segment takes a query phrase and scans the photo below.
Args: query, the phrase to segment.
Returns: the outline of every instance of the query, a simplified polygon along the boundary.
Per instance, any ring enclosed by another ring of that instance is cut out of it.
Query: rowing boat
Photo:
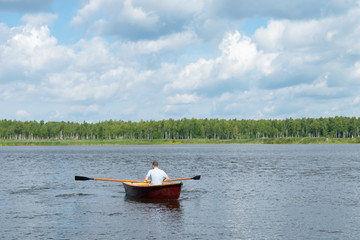
[[[181,191],[182,183],[178,181],[189,180],[200,180],[200,174],[191,178],[187,178],[169,179],[159,185],[152,185],[144,181],[138,181],[124,180],[112,179],[92,178],[81,176],[75,176],[75,181],[81,181],[94,180],[107,181],[122,182],[124,186],[127,197],[142,199],[155,200],[178,200]],[[171,182],[177,182],[175,183],[169,183]]]
[[[161,200],[169,199],[174,200],[178,199],[180,195],[182,184],[182,182],[172,183],[164,183],[160,185],[149,185],[151,184],[144,182],[142,183],[124,182],[123,183],[125,189],[126,195],[130,197],[142,199]]]

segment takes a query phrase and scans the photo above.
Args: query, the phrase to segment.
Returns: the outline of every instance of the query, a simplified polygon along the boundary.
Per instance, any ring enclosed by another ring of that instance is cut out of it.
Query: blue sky
[[[121,120],[130,121],[193,118],[258,119],[277,119],[311,117],[360,116],[360,1],[319,0],[267,1],[200,0],[191,2],[182,0],[32,0],[0,0],[0,119],[91,122],[110,120]]]

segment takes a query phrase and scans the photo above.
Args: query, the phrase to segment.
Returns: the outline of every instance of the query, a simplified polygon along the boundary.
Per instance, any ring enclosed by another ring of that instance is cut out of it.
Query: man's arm
[[[152,181],[150,179],[149,181],[150,173],[151,170],[149,170],[145,178],[145,182],[151,183],[150,182]]]

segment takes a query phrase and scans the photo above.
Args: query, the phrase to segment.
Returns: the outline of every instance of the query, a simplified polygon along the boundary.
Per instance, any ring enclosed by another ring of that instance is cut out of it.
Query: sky
[[[139,121],[191,118],[248,119],[276,119],[333,117],[338,116],[359,117],[360,107],[360,0],[272,0],[199,0],[195,1],[171,0],[0,0],[0,119],[27,121],[49,121],[94,122],[110,120]]]

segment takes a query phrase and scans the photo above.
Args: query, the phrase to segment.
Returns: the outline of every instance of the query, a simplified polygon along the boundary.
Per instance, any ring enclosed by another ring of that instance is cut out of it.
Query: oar
[[[96,180],[103,181],[110,181],[123,182],[140,183],[146,183],[143,181],[139,181],[125,180],[109,179],[92,178],[81,176],[75,176],[75,180],[78,181]]]
[[[190,180],[200,180],[200,177],[202,176],[198,175],[197,176],[190,178],[186,178],[172,179],[166,180],[166,182],[171,181],[175,181]]]

